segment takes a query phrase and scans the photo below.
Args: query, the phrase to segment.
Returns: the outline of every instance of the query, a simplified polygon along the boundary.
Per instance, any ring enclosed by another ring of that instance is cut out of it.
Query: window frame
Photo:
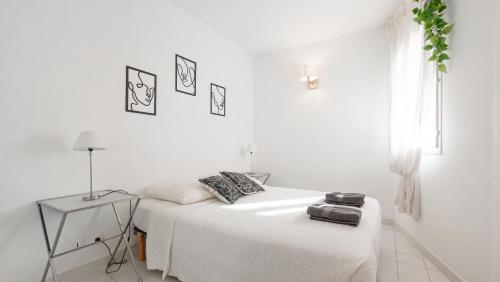
[[[436,117],[436,139],[435,145],[437,146],[431,147],[422,147],[422,153],[426,155],[443,155],[442,140],[442,106],[443,98],[442,100],[443,92],[442,74],[436,70],[436,83],[435,88],[436,98],[436,107],[435,111]]]

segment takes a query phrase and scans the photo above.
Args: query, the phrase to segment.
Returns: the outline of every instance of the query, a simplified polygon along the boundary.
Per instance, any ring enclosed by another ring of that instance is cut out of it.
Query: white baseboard
[[[417,248],[424,254],[426,258],[430,260],[445,276],[454,282],[466,282],[466,280],[462,277],[455,271],[445,263],[436,255],[432,251],[425,247],[400,225],[398,223],[391,220],[395,228],[400,232]]]
[[[57,274],[58,278],[63,280],[64,281],[69,280],[72,276],[73,278],[73,272],[78,271],[79,268],[86,265],[98,266],[105,267],[110,259],[110,258],[109,254],[105,254],[107,255],[97,257],[94,259],[80,263],[80,264],[76,265],[69,269]],[[46,280],[44,281],[50,282],[54,281],[53,280],[52,273],[50,269],[49,269]],[[117,256],[119,256],[119,254],[125,250],[125,247],[122,242],[120,247],[117,251]],[[131,242],[130,246],[132,250],[135,250],[136,241],[131,241]]]

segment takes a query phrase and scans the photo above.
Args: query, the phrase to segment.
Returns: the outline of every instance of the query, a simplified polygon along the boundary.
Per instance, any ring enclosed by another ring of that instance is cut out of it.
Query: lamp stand
[[[251,158],[251,168],[250,172],[253,173],[253,154],[254,153],[250,152]]]
[[[90,148],[87,150],[89,151],[90,169],[90,192],[88,196],[85,196],[81,198],[85,201],[90,201],[98,199],[98,195],[93,194],[93,184],[92,165],[92,154],[93,150],[94,149]]]

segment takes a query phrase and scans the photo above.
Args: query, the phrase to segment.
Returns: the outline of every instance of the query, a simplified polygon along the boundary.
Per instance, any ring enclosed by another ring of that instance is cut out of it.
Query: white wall
[[[492,101],[493,86],[492,73],[492,31],[492,15],[493,1],[487,0],[474,1],[456,0],[450,2],[450,16],[456,27],[451,38],[451,61],[448,74],[444,78],[443,113],[443,156],[425,156],[421,163],[422,219],[417,223],[405,216],[397,216],[395,220],[414,236],[423,245],[432,251],[455,271],[468,281],[490,281],[491,196],[492,166]]]
[[[256,170],[272,172],[270,183],[274,185],[328,191],[362,192],[379,200],[382,205],[384,218],[392,218],[392,204],[396,177],[389,172],[388,158],[389,154],[389,47],[383,29],[377,29],[293,49],[270,53],[256,58],[255,69],[256,91],[255,112],[256,140],[259,150],[255,163]],[[299,81],[301,71],[304,64],[316,64],[319,74],[319,90],[308,91],[304,82]]]
[[[107,135],[109,150],[96,152],[94,172],[96,185],[103,188],[120,188],[135,192],[145,185],[164,179],[206,175],[222,169],[233,170],[248,170],[248,161],[241,148],[253,140],[253,58],[199,23],[165,0],[129,1],[66,1],[62,0],[36,1],[2,0],[0,11],[0,107],[0,131],[0,176],[2,180],[0,206],[0,273],[4,281],[34,281],[39,280],[47,254],[34,201],[38,199],[88,191],[88,154],[70,150],[81,129],[96,129]],[[158,74],[158,100],[156,117],[125,112],[125,64]],[[104,229],[107,236],[118,229],[107,215],[111,210],[68,217],[69,225],[63,232],[62,250],[71,248],[76,241],[90,241]],[[174,56],[176,52],[198,62],[198,96],[194,97],[174,92]],[[227,87],[227,114],[225,118],[209,114],[209,82],[214,82]],[[56,260],[60,271],[103,255],[103,249],[99,247]],[[49,212],[49,225],[54,228],[56,216]]]
[[[498,1],[494,1],[494,17],[493,34],[495,42],[494,43],[494,72],[493,83],[494,87],[493,100],[493,160],[492,173],[493,177],[492,194],[492,246],[491,251],[492,259],[491,263],[492,275],[492,281],[500,281],[500,268],[497,266],[500,265],[500,4]]]

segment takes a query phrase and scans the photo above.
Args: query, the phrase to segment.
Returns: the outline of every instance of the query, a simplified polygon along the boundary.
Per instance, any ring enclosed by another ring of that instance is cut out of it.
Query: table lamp
[[[250,154],[251,162],[251,171],[249,172],[253,172],[253,154],[258,152],[258,150],[255,144],[254,145],[253,143],[248,145],[247,150]]]
[[[82,131],[80,134],[73,147],[73,150],[80,151],[89,151],[90,167],[90,191],[89,195],[82,198],[85,201],[89,201],[98,199],[98,195],[93,194],[93,187],[92,164],[92,155],[93,151],[101,150],[105,150],[107,148],[103,145],[102,141],[96,132],[92,131]]]

